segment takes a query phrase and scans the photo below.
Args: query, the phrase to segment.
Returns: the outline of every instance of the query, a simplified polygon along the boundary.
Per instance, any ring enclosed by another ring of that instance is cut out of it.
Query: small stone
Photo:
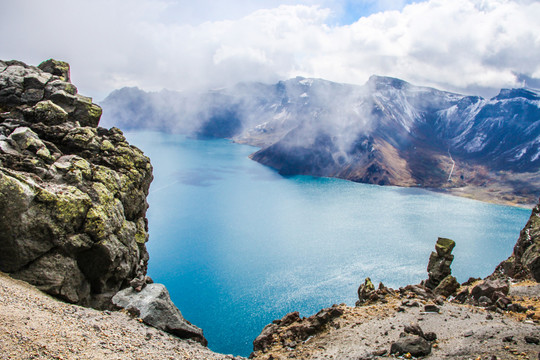
[[[536,345],[540,344],[540,339],[537,337],[529,336],[525,336],[525,341],[530,344],[536,344]]]
[[[433,304],[426,304],[424,307],[424,311],[426,312],[430,312],[439,313],[440,311],[439,307]]]
[[[464,337],[470,337],[475,334],[474,333],[472,330],[471,330],[468,331],[463,334]]]
[[[513,336],[505,336],[502,341],[505,342],[512,342],[514,341]]]
[[[507,306],[507,310],[512,312],[525,313],[527,310],[527,308],[526,308],[521,305],[516,303],[512,303]]]
[[[424,339],[424,333],[423,331],[417,323],[414,323],[410,325],[405,325],[404,330],[407,333],[423,337]]]
[[[372,353],[375,356],[383,356],[389,352],[385,349],[379,349],[381,350],[377,350]]]
[[[485,296],[481,296],[478,300],[480,306],[481,306],[485,307],[491,305],[492,302],[491,302],[490,298],[489,298]]]

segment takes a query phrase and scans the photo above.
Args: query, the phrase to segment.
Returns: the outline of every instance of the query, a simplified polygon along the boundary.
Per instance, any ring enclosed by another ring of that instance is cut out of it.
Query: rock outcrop
[[[260,335],[254,340],[253,345],[254,351],[251,356],[258,352],[264,353],[273,345],[277,343],[289,348],[294,348],[299,344],[305,342],[308,338],[325,330],[332,322],[343,314],[343,310],[334,304],[332,307],[320,310],[318,313],[307,318],[300,318],[299,313],[295,312],[287,314],[281,319],[275,320],[264,328]]]
[[[451,269],[450,267],[454,257],[451,253],[456,244],[453,240],[439,237],[435,246],[436,251],[431,253],[427,269],[428,273],[428,279],[425,286],[433,290],[437,288],[442,283],[457,283],[456,279],[445,279],[451,275]]]
[[[193,325],[184,319],[179,309],[172,303],[169,293],[164,285],[154,283],[146,285],[140,292],[130,287],[120,291],[112,298],[112,302],[117,306],[125,309],[129,312],[135,313],[139,317],[147,324],[156,328],[163,330],[180,338],[195,340],[205,346],[208,344],[201,329]]]
[[[98,127],[102,109],[90,99],[78,94],[75,86],[70,83],[69,64],[60,61],[49,60],[36,67],[17,61],[0,61],[0,270],[35,285],[40,289],[69,302],[101,308],[108,307],[112,296],[119,290],[128,286],[131,279],[145,277],[148,258],[145,243],[148,239],[146,214],[147,206],[146,198],[152,177],[152,168],[148,158],[138,149],[128,144],[121,131],[115,128],[109,130]]]
[[[492,276],[496,277],[501,276],[508,276],[515,279],[533,279],[540,283],[540,201],[533,209],[529,220],[523,229],[521,230],[520,235],[513,250],[513,254],[506,260],[499,264]]]

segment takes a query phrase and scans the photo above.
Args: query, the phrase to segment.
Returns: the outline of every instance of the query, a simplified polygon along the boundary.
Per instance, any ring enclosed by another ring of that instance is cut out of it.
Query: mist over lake
[[[438,236],[456,240],[452,273],[461,283],[471,277],[484,277],[491,273],[496,265],[510,255],[520,231],[530,215],[530,210],[496,205],[414,189],[360,184],[342,180],[304,176],[283,177],[273,170],[250,160],[247,156],[258,149],[224,140],[194,140],[183,136],[152,132],[130,132],[125,134],[130,142],[144,151],[154,165],[154,181],[150,189],[148,214],[150,239],[147,245],[150,255],[149,274],[155,281],[166,285],[173,300],[187,320],[203,329],[211,350],[245,356],[252,351],[252,342],[266,324],[290,311],[300,311],[301,316],[307,316],[335,303],[355,304],[357,288],[366,277],[394,288],[426,279],[428,258]]]

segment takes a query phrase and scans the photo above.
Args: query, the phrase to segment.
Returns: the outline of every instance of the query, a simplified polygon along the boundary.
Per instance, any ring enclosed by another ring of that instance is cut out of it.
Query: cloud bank
[[[248,0],[214,2],[208,1],[195,2],[164,0],[92,0],[73,1],[61,0],[41,1],[22,0],[3,5],[0,17],[0,27],[4,35],[0,49],[0,59],[18,59],[34,64],[51,57],[69,61],[72,66],[72,77],[80,92],[101,99],[114,89],[126,86],[137,86],[147,90],[172,89],[176,90],[214,88],[229,86],[241,81],[271,82],[296,76],[317,77],[339,82],[362,84],[373,74],[397,77],[419,85],[426,85],[469,94],[493,95],[501,87],[536,86],[540,80],[540,2],[524,0],[432,0],[415,3],[388,0],[375,6],[373,0],[361,2],[372,10],[397,9],[375,13],[348,24],[344,16],[354,7],[350,1],[283,1],[276,8],[275,1],[263,0],[258,3]]]

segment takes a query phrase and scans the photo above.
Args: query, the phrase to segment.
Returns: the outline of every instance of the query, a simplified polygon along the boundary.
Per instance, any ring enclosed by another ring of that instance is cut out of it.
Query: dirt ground
[[[338,306],[344,311],[343,315],[332,322],[323,333],[316,335],[292,348],[279,343],[264,353],[257,351],[255,358],[268,360],[289,359],[324,359],[355,360],[392,358],[396,357],[389,354],[392,343],[399,339],[406,325],[418,324],[424,333],[433,332],[437,335],[430,354],[424,359],[540,359],[540,345],[526,342],[525,337],[540,338],[539,322],[540,316],[540,285],[533,283],[512,287],[511,293],[513,302],[534,307],[534,311],[530,310],[526,313],[492,312],[479,307],[456,304],[446,301],[442,305],[438,305],[439,312],[426,312],[423,307],[428,303],[421,299],[406,299],[398,297],[389,299],[388,303],[378,303],[374,305],[358,307]],[[400,358],[410,358],[403,354]]]
[[[202,346],[197,342],[182,340],[166,333],[147,326],[124,312],[104,312],[61,302],[43,293],[26,283],[11,278],[0,272],[0,359],[108,359],[202,359],[241,359],[227,355],[217,354]]]
[[[319,359],[356,360],[389,358],[396,357],[389,354],[391,343],[398,340],[406,325],[418,324],[425,333],[433,332],[438,336],[427,359],[540,359],[540,345],[526,341],[524,337],[540,339],[540,285],[532,282],[510,287],[512,302],[531,308],[526,313],[496,312],[473,306],[456,304],[446,301],[438,306],[439,312],[426,312],[424,308],[427,302],[420,298],[389,297],[386,303],[382,302],[372,305],[359,307],[339,306],[345,313],[328,324],[324,331],[291,348],[278,343],[264,353],[260,352],[254,354],[256,359]],[[99,311],[61,302],[41,292],[32,286],[0,273],[0,359],[242,359],[228,355],[217,354],[195,342],[183,340],[147,326],[123,312]],[[399,358],[409,358],[405,355]]]

